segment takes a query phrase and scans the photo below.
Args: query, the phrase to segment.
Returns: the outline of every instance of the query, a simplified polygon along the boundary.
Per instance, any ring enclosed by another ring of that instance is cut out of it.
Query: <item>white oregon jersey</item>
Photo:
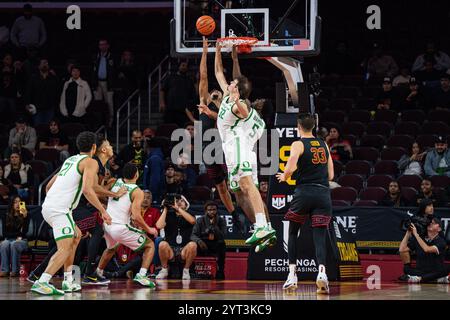
[[[117,192],[120,188],[125,187],[128,191],[127,195],[124,195],[119,198],[109,198],[108,202],[107,211],[111,217],[112,223],[121,224],[130,224],[131,208],[132,202],[131,200],[133,191],[139,187],[135,184],[129,184],[125,183],[122,179],[118,179],[115,183],[111,190],[113,192]]]
[[[265,127],[265,123],[258,113],[255,109],[251,108],[251,110],[247,118],[242,123],[243,128],[244,136],[247,137],[249,143],[252,148],[263,134]]]
[[[73,209],[77,208],[82,192],[82,175],[79,169],[79,163],[89,156],[80,154],[79,155],[75,155],[65,160],[52,186],[46,196],[42,207],[48,214],[50,216],[62,214],[62,215],[71,214]]]
[[[235,102],[229,102],[230,95],[228,95],[223,98],[219,111],[217,119],[217,127],[223,143],[224,144],[228,143],[236,137],[239,136],[239,132],[243,128],[239,125],[246,119],[239,118],[232,110],[233,105],[234,107]],[[246,103],[242,100],[239,100],[243,103]]]

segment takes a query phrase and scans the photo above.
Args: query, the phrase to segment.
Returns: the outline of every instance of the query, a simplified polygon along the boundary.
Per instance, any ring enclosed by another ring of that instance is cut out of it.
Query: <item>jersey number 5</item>
[[[317,148],[313,147],[310,150],[313,156],[312,159],[312,163],[316,165],[319,164],[326,164],[327,162],[326,153],[324,148],[322,147]]]

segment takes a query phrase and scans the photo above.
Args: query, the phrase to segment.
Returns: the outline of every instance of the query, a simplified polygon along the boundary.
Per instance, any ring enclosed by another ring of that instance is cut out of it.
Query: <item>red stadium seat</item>
[[[376,109],[376,101],[372,98],[364,97],[360,97],[362,98],[358,98],[355,105],[355,108],[359,110],[373,110],[375,107]]]
[[[450,178],[446,176],[431,176],[430,179],[432,183],[433,187],[442,188],[447,188],[450,184]]]
[[[331,192],[331,196],[332,200],[342,200],[350,202],[352,202],[356,200],[358,193],[354,188],[348,187],[337,187],[339,188],[332,189]]]
[[[358,200],[353,203],[353,206],[359,206],[366,207],[377,206],[378,204],[378,202],[374,200]]]
[[[375,114],[375,116],[374,120],[377,121],[384,121],[394,124],[396,123],[398,114],[394,111],[392,110],[377,110]]]
[[[366,130],[367,134],[377,134],[386,137],[390,136],[393,126],[389,122],[383,121],[372,121],[367,125],[367,129]]]
[[[381,174],[379,175],[375,175],[369,176],[369,178],[367,180],[367,187],[381,187],[387,190],[388,190],[389,186],[390,183],[394,180],[391,175]]]
[[[345,173],[348,174],[358,174],[363,176],[366,177],[370,174],[371,170],[371,163],[367,161],[363,160],[352,160],[347,163],[345,167]]]
[[[341,175],[343,171],[344,166],[343,165],[340,161],[336,160],[333,160],[334,172],[334,177],[335,179]]]
[[[202,174],[197,177],[197,179],[196,184],[199,186],[206,186],[210,188],[214,187],[214,182],[212,179],[211,180],[207,174]]]
[[[58,163],[60,158],[60,153],[58,150],[54,149],[41,149],[36,152],[35,156],[35,160],[40,160],[42,161],[51,163],[53,167],[57,166]]]
[[[417,123],[422,124],[426,118],[426,115],[424,111],[420,109],[413,109],[409,110],[406,110],[402,111],[401,117],[402,121],[416,122]]]
[[[356,160],[364,160],[369,161],[373,163],[377,161],[379,157],[379,152],[376,148],[372,147],[360,147],[356,148],[353,148],[353,158]]]
[[[415,200],[418,193],[416,189],[412,187],[403,187],[402,185],[401,190],[401,195],[412,205]]]
[[[351,203],[347,201],[341,200],[332,200],[332,206],[335,207],[344,207],[351,206]]]
[[[352,86],[345,86],[338,88],[336,91],[336,97],[339,98],[348,98],[355,99],[361,95],[360,89],[358,87]]]
[[[421,126],[416,122],[406,121],[402,121],[395,126],[394,133],[397,135],[404,135],[417,136],[421,131]]]
[[[343,139],[348,141],[352,147],[356,146],[358,138],[354,135],[348,134],[350,135],[342,135],[342,137]]]
[[[427,122],[422,125],[422,130],[423,134],[432,134],[445,136],[450,133],[450,127],[445,123],[441,121],[430,121],[432,122]]]
[[[431,110],[428,114],[427,116],[427,120],[430,121],[437,121],[446,123],[450,123],[450,111],[446,110]]]
[[[371,115],[369,111],[365,110],[354,110],[350,113],[348,121],[358,121],[364,123],[368,123],[371,119]]]
[[[339,110],[328,110],[323,113],[322,112],[321,118],[320,118],[322,122],[332,122],[343,123],[345,119],[345,115],[346,116],[344,112]]]
[[[414,137],[407,135],[392,135],[387,141],[386,145],[389,147],[402,147],[406,149],[406,150],[410,150],[412,145],[414,141]]]
[[[374,169],[374,173],[377,174],[385,174],[393,176],[397,176],[399,173],[398,165],[396,161],[390,160],[380,160],[375,164]]]
[[[384,199],[385,196],[387,192],[384,188],[378,187],[369,187],[361,191],[359,196],[361,200],[373,200],[378,202]]]
[[[417,190],[420,190],[420,186],[423,178],[418,175],[403,175],[399,177],[397,181],[402,188],[405,187],[411,187]]]
[[[331,108],[334,110],[341,110],[346,112],[347,114],[353,108],[354,100],[349,98],[338,98],[331,101]]]
[[[190,188],[189,188],[187,192],[188,198],[193,203],[203,203],[206,201],[211,200],[211,197],[213,197],[211,190],[211,189],[205,186],[195,186]]]
[[[360,175],[354,174],[347,174],[340,177],[337,182],[343,187],[351,187],[358,191],[358,192],[362,189],[364,184],[364,180]]]
[[[349,122],[344,126],[342,128],[342,134],[352,134],[358,136],[356,137],[361,137],[364,133],[366,129],[366,126],[361,122]]]
[[[392,160],[397,161],[405,154],[407,154],[407,152],[405,148],[399,147],[387,147],[381,151],[381,160]]]
[[[385,144],[385,137],[379,134],[367,134],[362,137],[360,141],[360,146],[363,147],[371,147],[375,148],[379,150],[383,148]]]

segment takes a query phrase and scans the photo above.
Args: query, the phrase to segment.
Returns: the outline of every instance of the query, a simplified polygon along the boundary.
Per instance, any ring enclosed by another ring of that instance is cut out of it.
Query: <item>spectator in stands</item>
[[[182,183],[183,178],[182,174],[177,174],[175,165],[171,163],[170,163],[166,166],[165,177],[163,180],[163,186],[162,190],[164,196],[167,194],[182,194],[183,192],[183,188]]]
[[[380,206],[393,207],[405,207],[409,205],[408,201],[401,195],[401,188],[397,181],[392,181],[391,183],[390,181],[388,192],[383,200],[382,199],[379,203]]]
[[[60,161],[63,162],[70,156],[69,149],[69,141],[66,135],[61,132],[60,127],[59,121],[55,119],[51,121],[50,120],[49,129],[44,135],[40,137],[39,149],[57,149],[60,153]]]
[[[134,56],[131,50],[127,49],[122,52],[120,63],[117,69],[117,87],[121,90],[120,93],[121,96],[119,100],[120,104],[121,104],[125,101],[127,97],[131,95],[139,86],[138,66],[136,65],[134,60]]]
[[[439,80],[442,74],[442,72],[435,69],[434,67],[436,63],[434,59],[432,58],[428,58],[425,62],[423,70],[418,71],[414,73],[415,78],[424,86],[428,88],[434,88],[439,86]]]
[[[431,180],[427,179],[423,179],[421,185],[421,193],[420,191],[416,198],[415,205],[420,205],[420,204],[424,199],[428,199],[432,201],[434,207],[441,207],[445,206],[447,202],[446,199],[445,195],[440,193],[435,192],[432,184]]]
[[[117,154],[114,154],[108,162],[111,176],[114,178],[122,177],[121,176],[121,168],[116,162]]]
[[[82,123],[87,109],[91,101],[92,97],[91,90],[88,83],[80,77],[80,68],[76,65],[71,66],[71,78],[67,81],[64,84],[62,92],[60,99],[60,111],[63,116],[66,122],[75,122]]]
[[[110,45],[107,39],[101,38],[98,43],[98,48],[99,50],[93,62],[93,78],[92,83],[94,90],[94,94],[95,100],[102,100],[107,103],[109,111],[108,126],[111,127],[113,123],[114,115],[113,91],[112,89],[114,84],[116,73],[114,60],[110,50]]]
[[[404,263],[404,272],[407,276],[406,279],[412,283],[428,282],[449,283],[448,275],[450,271],[450,267],[444,263],[446,247],[446,241],[441,235],[443,228],[439,218],[433,217],[431,222],[427,227],[426,235],[424,239],[418,234],[416,226],[413,223],[407,231],[399,247],[400,254],[408,257]],[[417,256],[416,261],[416,267],[412,268],[410,264],[410,251],[415,251]]]
[[[46,29],[44,23],[41,18],[33,15],[33,7],[29,4],[25,4],[23,7],[23,16],[16,19],[11,29],[10,39],[13,44],[18,48],[23,50],[31,47],[40,48],[44,45],[47,39]]]
[[[139,172],[139,177],[141,177],[143,172],[145,159],[146,155],[145,156],[145,151],[142,144],[143,140],[142,133],[140,130],[133,130],[131,137],[131,143],[125,146],[120,151],[114,162],[122,168],[124,165],[131,162],[133,164],[138,168]],[[138,184],[142,184],[142,178],[138,178]]]
[[[267,203],[268,185],[268,182],[265,178],[263,179],[259,179],[260,183],[259,187],[259,191],[262,199],[264,203]]]
[[[148,143],[149,141],[156,136],[155,130],[151,128],[147,127],[142,131],[143,139],[143,144],[146,156],[149,152]]]
[[[3,226],[3,234],[5,238],[0,244],[1,262],[1,268],[0,277],[19,277],[20,259],[21,253],[28,248],[27,241],[25,238],[28,231],[29,219],[28,212],[25,205],[21,205],[22,199],[18,196],[16,196],[11,198],[11,199]]]
[[[1,185],[0,192],[0,204],[5,205],[7,205],[10,194],[11,194],[15,193],[13,185],[4,177],[4,170],[3,166],[0,165],[0,187]]]
[[[409,81],[409,90],[407,94],[405,99],[403,101],[403,109],[407,110],[410,109],[419,109],[423,108],[426,104],[425,97],[423,90],[419,85],[415,77],[411,77]]]
[[[338,160],[344,163],[352,159],[353,155],[351,146],[350,142],[342,138],[340,132],[340,128],[335,127],[331,127],[328,135],[326,138],[326,142],[330,149],[331,156],[333,160]]]
[[[193,122],[189,122],[185,124],[184,127],[187,132],[189,137],[193,140],[196,132],[195,131],[194,124]]]
[[[213,201],[207,201],[204,206],[205,215],[197,219],[190,238],[192,246],[195,247],[199,256],[209,256],[213,255],[218,257],[218,268],[216,275],[216,279],[223,280],[225,277],[224,271],[225,267],[226,243],[225,245],[226,223],[224,219],[218,215],[218,205]]]
[[[166,279],[169,275],[169,261],[179,260],[184,261],[184,268],[182,274],[182,280],[190,280],[189,269],[197,253],[197,247],[195,243],[190,242],[193,227],[196,222],[195,217],[188,212],[189,204],[184,196],[174,198],[173,205],[170,199],[166,199],[162,202],[164,207],[161,216],[161,225],[164,229],[164,240],[159,243],[159,255],[162,268],[155,279]]]
[[[426,67],[426,62],[432,59],[436,62],[433,67],[439,71],[445,71],[450,68],[450,57],[445,53],[437,49],[433,42],[427,42],[426,49],[425,53],[419,55],[416,59],[412,67],[412,72],[423,71]]]
[[[18,90],[14,79],[14,75],[9,71],[1,71],[0,88],[0,112],[2,115],[0,122],[5,123],[11,123],[14,118],[16,111],[16,101]]]
[[[448,145],[446,139],[442,136],[437,136],[435,143],[435,147],[427,152],[424,168],[425,174],[428,176],[441,175],[445,175],[450,177],[450,150],[448,149]]]
[[[433,104],[432,106],[437,109],[450,110],[450,75],[448,74],[443,74],[440,79],[440,87],[436,88],[436,90],[433,94]]]
[[[184,178],[182,179],[184,180],[183,189],[187,189],[191,187],[195,186],[197,178],[197,174],[194,168],[194,165],[191,163],[190,158],[186,153],[181,153],[178,158],[177,160],[176,171],[180,172],[182,173]]]
[[[396,76],[393,80],[393,85],[394,87],[401,86],[406,87],[409,85],[411,77],[409,70],[407,67],[402,67],[400,70],[400,74]]]
[[[402,156],[398,162],[399,169],[403,175],[422,175],[423,171],[423,167],[424,161],[426,155],[426,151],[421,152],[421,148],[417,142],[414,142],[410,150],[410,154],[406,154]]]
[[[384,52],[382,47],[378,43],[374,43],[373,48],[372,56],[367,60],[367,70],[371,78],[376,77],[374,78],[379,78],[385,76],[393,77],[397,74],[399,70],[398,66],[393,57],[389,55]]]
[[[24,118],[20,118],[16,120],[16,124],[15,128],[11,129],[9,135],[8,149],[5,150],[4,157],[8,158],[13,149],[21,150],[23,148],[27,149],[29,152],[34,153],[37,141],[37,137],[36,130],[32,127],[28,126]]]
[[[401,95],[397,88],[392,87],[392,79],[389,77],[384,77],[382,86],[382,90],[377,98],[377,109],[382,110],[382,109],[391,110],[400,110],[401,106]]]
[[[34,176],[33,171],[30,165],[22,162],[21,156],[18,152],[13,152],[10,157],[10,162],[5,166],[4,171],[4,177],[9,180],[14,187],[16,192],[22,199],[27,199],[28,201],[31,194],[29,188],[33,186],[34,180]]]
[[[162,147],[161,143],[158,138],[153,138],[148,141],[148,146],[149,152],[147,160],[144,167],[144,176],[143,181],[144,185],[144,189],[150,190],[153,196],[154,201],[158,203],[162,201],[163,192],[164,176],[164,155],[162,151]]]
[[[75,59],[70,58],[66,60],[65,69],[66,72],[65,73],[61,78],[63,84],[68,81],[72,79],[72,71],[71,73],[72,67],[77,65],[77,63]]]
[[[56,76],[50,72],[49,61],[45,58],[41,58],[38,69],[39,69],[39,74],[33,76],[27,86],[27,90],[25,98],[26,109],[33,115],[33,122],[35,126],[39,124],[48,124],[54,117],[58,105],[60,94],[59,82]]]
[[[188,121],[186,112],[191,106],[196,104],[195,101],[196,93],[193,80],[188,76],[188,65],[187,61],[183,61],[179,64],[178,73],[169,76],[165,81],[160,92],[160,112],[164,112],[164,123],[176,123],[181,128]]]

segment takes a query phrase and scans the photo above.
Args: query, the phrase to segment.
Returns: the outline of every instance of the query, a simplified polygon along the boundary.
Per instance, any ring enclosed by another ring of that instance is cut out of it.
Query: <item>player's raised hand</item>
[[[276,176],[277,180],[281,183],[281,182],[285,182],[287,180],[285,174],[283,173],[277,173]]]
[[[198,105],[197,105],[199,112],[202,113],[206,114],[208,117],[211,113],[211,111],[207,105],[200,104]]]
[[[230,95],[232,99],[232,101],[236,101],[239,100],[240,96],[240,94],[238,89],[235,85],[235,87],[231,89],[230,94]]]

